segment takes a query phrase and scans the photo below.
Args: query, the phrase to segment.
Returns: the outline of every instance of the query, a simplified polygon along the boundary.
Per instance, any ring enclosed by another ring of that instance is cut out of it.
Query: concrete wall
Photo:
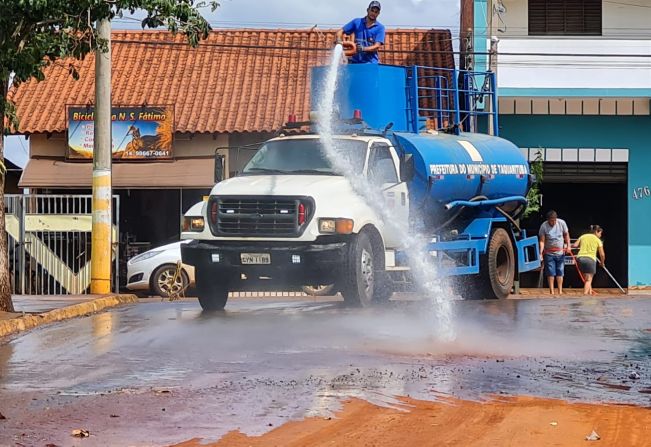
[[[651,0],[637,0],[629,2],[625,1],[619,2],[602,2],[602,23],[603,37],[609,38],[614,37],[633,37],[637,39],[651,39],[651,29],[648,25],[651,21]],[[507,11],[501,15],[506,25],[506,32],[502,33],[500,37],[520,37],[528,35],[528,0],[503,0],[502,3]],[[495,4],[497,0],[493,0]]]
[[[528,0],[502,0],[507,12],[493,15],[493,31],[485,34],[476,13],[477,38],[489,38],[492,34],[500,38],[498,50],[498,83],[501,95],[516,96],[533,96],[540,89],[557,90],[552,95],[566,95],[574,89],[595,89],[593,96],[651,96],[651,29],[648,25],[651,20],[651,0],[641,0],[632,4],[603,2],[603,36],[528,36]],[[568,54],[588,54],[597,56],[541,56],[545,53]],[[475,0],[475,7],[481,9],[486,0]],[[606,54],[615,55],[642,55],[645,57],[620,56],[606,58]],[[498,0],[490,0],[496,5]],[[498,32],[498,27],[502,28],[503,32]],[[516,53],[536,53],[520,55]]]
[[[628,249],[629,287],[651,287],[651,232],[647,227],[651,214],[651,197],[634,198],[633,192],[634,188],[651,187],[651,117],[637,116],[626,117],[622,116],[534,116],[502,115],[500,118],[501,136],[510,140],[521,147],[561,147],[629,148],[628,201],[628,228],[616,229],[618,231],[628,231],[629,251]],[[608,212],[608,204],[604,204],[604,212]]]

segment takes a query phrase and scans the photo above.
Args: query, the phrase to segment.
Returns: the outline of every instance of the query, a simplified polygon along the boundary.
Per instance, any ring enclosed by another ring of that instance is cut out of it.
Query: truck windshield
[[[242,173],[247,175],[282,174],[296,175],[301,174],[334,175],[341,175],[332,166],[323,153],[323,147],[320,139],[287,139],[289,140],[273,141],[264,144],[244,168]],[[367,142],[347,139],[335,139],[338,151],[345,160],[346,164],[352,166],[356,173],[361,173],[364,165],[367,146]]]

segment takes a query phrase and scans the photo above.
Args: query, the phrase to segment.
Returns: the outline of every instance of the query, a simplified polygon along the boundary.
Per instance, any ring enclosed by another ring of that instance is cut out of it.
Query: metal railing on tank
[[[494,72],[461,71],[454,69],[420,66],[413,66],[407,68],[408,102],[409,122],[413,131],[417,132],[423,129],[432,129],[450,131],[458,135],[460,131],[470,132],[480,132],[499,135],[496,78]]]

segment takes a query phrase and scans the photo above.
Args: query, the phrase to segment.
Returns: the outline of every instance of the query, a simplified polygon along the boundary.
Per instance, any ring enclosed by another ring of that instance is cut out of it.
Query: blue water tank
[[[459,136],[435,132],[433,133],[396,133],[395,137],[398,148],[409,154],[413,154],[415,175],[409,186],[411,203],[436,221],[444,220],[452,211],[445,210],[445,205],[456,200],[468,200],[480,196],[484,196],[491,200],[514,196],[526,196],[530,183],[528,161],[519,148],[507,140],[497,137],[483,134],[463,133]],[[504,204],[503,209],[510,213],[520,206],[517,202]],[[492,209],[491,215],[496,214]]]
[[[340,118],[352,118],[355,109],[361,110],[363,119],[370,127],[382,130],[388,123],[393,122],[393,131],[408,131],[408,119],[406,67],[377,64],[349,64],[340,66],[338,81],[334,101],[339,110]],[[316,110],[323,91],[329,66],[311,68],[311,109]]]

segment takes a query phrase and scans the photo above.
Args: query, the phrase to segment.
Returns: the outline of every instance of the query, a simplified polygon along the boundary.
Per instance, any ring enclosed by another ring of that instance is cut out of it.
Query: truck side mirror
[[[225,166],[225,156],[216,152],[214,162],[214,183],[218,183],[224,180]]]
[[[408,153],[403,156],[401,160],[400,173],[402,182],[409,182],[413,180],[415,173],[413,154]]]

